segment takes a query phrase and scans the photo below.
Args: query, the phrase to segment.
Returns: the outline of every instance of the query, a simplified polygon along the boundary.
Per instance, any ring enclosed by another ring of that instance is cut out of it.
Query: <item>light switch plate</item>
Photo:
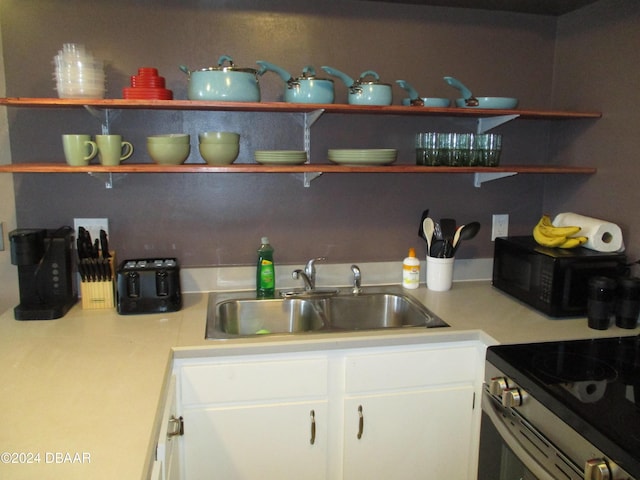
[[[494,214],[492,218],[492,233],[491,240],[494,241],[498,237],[503,237],[508,236],[509,214]]]

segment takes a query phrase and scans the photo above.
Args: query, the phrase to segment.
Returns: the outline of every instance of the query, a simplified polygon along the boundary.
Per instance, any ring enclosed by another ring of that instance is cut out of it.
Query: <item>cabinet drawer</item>
[[[480,347],[473,345],[465,345],[456,347],[438,348],[391,352],[382,350],[365,354],[347,355],[345,359],[345,384],[347,392],[359,392],[372,390],[408,388],[435,385],[475,381],[481,360]]]
[[[247,357],[205,364],[181,366],[181,399],[183,405],[198,404],[255,401],[261,401],[273,399],[316,397],[328,395],[328,362],[326,357],[282,359],[261,359],[254,357],[249,360]]]

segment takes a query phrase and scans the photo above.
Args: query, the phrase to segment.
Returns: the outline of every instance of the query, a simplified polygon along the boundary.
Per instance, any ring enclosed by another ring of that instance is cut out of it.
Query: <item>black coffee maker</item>
[[[16,320],[47,320],[59,318],[65,315],[78,299],[73,283],[72,264],[73,232],[72,227],[62,227],[56,230],[36,229],[19,229],[9,232],[9,238],[11,249],[11,262],[18,267],[20,304],[14,308],[14,316]]]

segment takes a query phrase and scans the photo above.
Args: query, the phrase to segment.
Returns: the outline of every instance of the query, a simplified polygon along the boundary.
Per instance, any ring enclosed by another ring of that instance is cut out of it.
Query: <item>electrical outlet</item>
[[[77,233],[80,226],[84,227],[90,233],[92,240],[99,239],[100,230],[104,230],[107,234],[109,233],[108,222],[108,218],[74,218],[74,227],[77,238]]]
[[[492,217],[492,233],[491,240],[494,241],[498,237],[503,237],[508,236],[509,216],[508,214],[494,214]]]

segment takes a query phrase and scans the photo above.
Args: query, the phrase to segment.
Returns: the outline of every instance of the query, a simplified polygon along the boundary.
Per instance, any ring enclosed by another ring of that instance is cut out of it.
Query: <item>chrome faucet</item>
[[[304,271],[300,269],[297,269],[292,272],[292,278],[296,280],[300,278],[302,278],[302,279],[304,283],[304,290],[307,292],[313,291],[315,287],[312,283],[310,278],[309,277]]]
[[[315,290],[316,286],[316,272],[315,263],[319,261],[325,261],[327,257],[318,257],[309,260],[306,265],[304,271],[310,286],[309,290]],[[307,285],[305,281],[305,289],[307,289]]]
[[[353,285],[352,292],[354,295],[358,295],[362,292],[361,283],[361,272],[358,266],[354,264],[354,265],[350,266],[353,273]]]

